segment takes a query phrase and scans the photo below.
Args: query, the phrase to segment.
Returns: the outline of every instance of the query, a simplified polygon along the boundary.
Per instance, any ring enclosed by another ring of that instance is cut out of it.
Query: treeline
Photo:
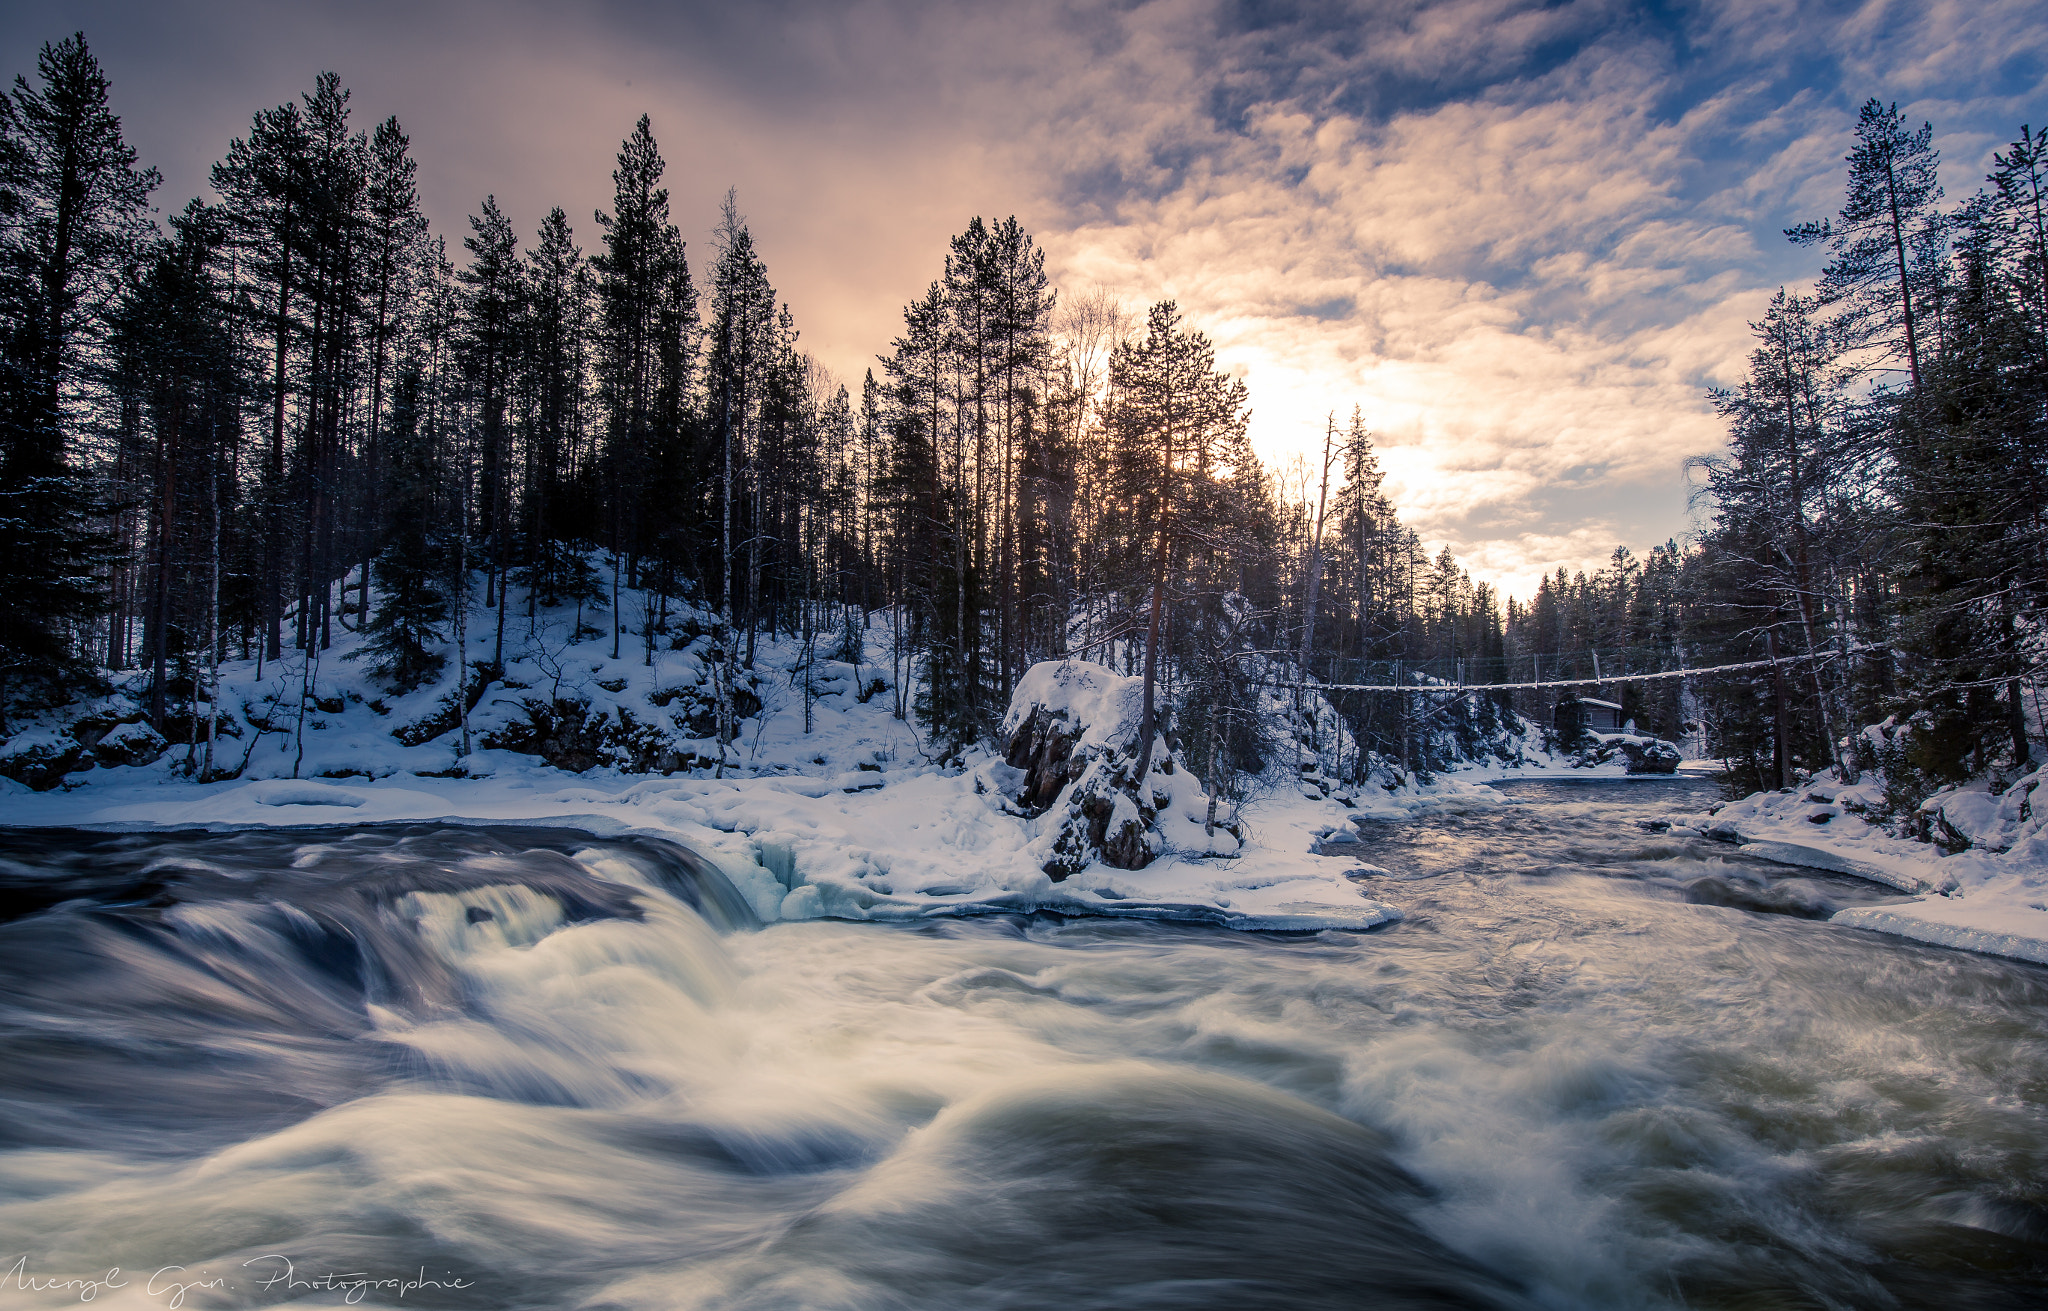
[[[1779,293],[1759,322],[1747,380],[1713,398],[1729,429],[1729,453],[1698,464],[1713,521],[1698,545],[1696,628],[1716,641],[1806,660],[1707,684],[1704,704],[1719,747],[1756,786],[1789,785],[1797,771],[1884,765],[1900,798],[2040,755],[2041,606],[2048,576],[2048,152],[2029,126],[1995,160],[1985,186],[1958,205],[1945,205],[1930,125],[1908,126],[1896,109],[1872,100],[1861,109],[1842,208],[1834,218],[1790,229],[1790,239],[1828,254],[1814,296]],[[1858,730],[1888,719],[1895,731],[1876,740]]]
[[[846,647],[885,625],[900,716],[917,715],[943,757],[990,735],[1022,670],[1048,656],[1081,655],[1152,676],[1157,714],[1218,771],[1255,764],[1264,744],[1251,686],[1280,666],[1331,671],[1344,659],[1452,656],[1500,638],[1497,601],[1446,557],[1430,561],[1386,501],[1364,423],[1330,433],[1331,465],[1314,508],[1289,500],[1246,442],[1249,397],[1170,302],[1137,323],[1104,293],[1059,300],[1033,240],[1014,220],[969,222],[857,393],[800,352],[795,324],[730,194],[704,267],[694,272],[669,208],[662,155],[646,118],[619,147],[612,202],[585,234],[558,208],[528,237],[486,196],[454,250],[421,217],[408,138],[395,118],[356,128],[349,93],[328,73],[302,99],[259,112],[213,170],[213,201],[194,200],[158,228],[147,206],[157,180],[126,146],[84,39],[45,47],[38,85],[19,78],[5,104],[6,403],[0,476],[0,707],[11,719],[91,690],[110,672],[142,670],[153,722],[173,741],[189,738],[222,661],[284,662],[306,679],[339,630],[363,630],[378,675],[399,691],[445,676],[450,651],[471,651],[462,680],[473,696],[541,609],[574,604],[582,631],[650,659],[683,599],[716,613],[727,688],[766,634]],[[486,659],[465,629],[481,613],[491,626]]]
[[[2044,287],[2039,142],[2025,133],[1981,197],[1943,209],[1926,133],[1867,109],[1842,218],[1798,233],[1833,252],[1816,301],[1783,295],[1762,324],[1750,382],[1715,399],[1732,425],[1729,455],[1700,465],[1714,525],[1695,545],[1617,555],[1593,577],[1547,578],[1527,604],[1504,599],[1399,523],[1361,413],[1331,418],[1320,458],[1280,472],[1262,466],[1245,438],[1251,399],[1170,301],[1136,320],[1105,294],[1056,295],[1035,242],[1014,220],[973,220],[950,243],[876,368],[848,386],[808,356],[733,195],[695,267],[671,213],[661,151],[645,117],[618,147],[611,204],[583,226],[557,207],[528,236],[486,196],[452,248],[421,216],[408,138],[395,118],[360,127],[338,77],[324,73],[301,99],[257,113],[213,169],[212,198],[153,221],[155,178],[127,147],[84,39],[51,44],[0,105],[0,705],[8,727],[122,676],[145,688],[152,721],[173,742],[201,735],[222,661],[279,662],[307,688],[338,631],[361,630],[377,676],[399,692],[457,673],[472,699],[547,610],[574,606],[579,639],[608,638],[615,659],[683,640],[680,602],[717,617],[723,739],[736,733],[732,690],[763,638],[890,655],[896,714],[917,720],[942,759],[988,738],[1031,662],[1075,654],[1148,676],[1152,713],[1214,780],[1257,767],[1274,746],[1258,686],[1304,673],[1327,682],[1513,682],[1622,673],[1788,655],[1799,662],[1700,685],[1634,684],[1620,698],[1645,729],[1672,737],[1703,723],[1710,744],[1767,782],[1828,763],[1859,724],[1918,714],[1909,743],[1923,766],[2026,748],[2014,708],[2033,659],[2041,559]],[[1518,711],[1548,721],[1550,694],[1493,692],[1446,710],[1394,694],[1338,694],[1339,724],[1298,717],[1290,729],[1360,773],[1377,761],[1429,770]]]
[[[337,627],[367,629],[380,675],[407,689],[441,673],[451,632],[480,602],[493,616],[498,661],[509,610],[585,601],[610,613],[615,645],[632,630],[650,649],[660,627],[616,612],[625,591],[735,606],[748,634],[782,620],[820,561],[846,556],[854,416],[847,395],[795,349],[796,331],[730,201],[701,294],[662,184],[665,166],[645,117],[619,148],[612,206],[592,215],[588,253],[564,210],[551,210],[528,240],[487,196],[453,252],[420,214],[410,142],[395,118],[357,129],[348,92],[328,73],[301,100],[261,111],[212,171],[213,201],[193,200],[158,229],[147,208],[157,175],[139,168],[106,104],[107,84],[81,36],[43,48],[38,86],[20,78],[5,103],[5,431],[0,433],[0,712],[48,706],[91,686],[100,670],[148,669],[152,717],[172,722],[166,698],[192,698],[199,669],[229,657],[269,662],[331,648]]]
[[[1812,295],[1778,292],[1758,322],[1746,380],[1711,397],[1728,428],[1727,452],[1692,462],[1704,530],[1684,549],[1669,544],[1639,562],[1622,550],[1596,576],[1548,579],[1528,607],[1509,606],[1508,650],[1568,652],[1569,677],[1586,677],[1591,651],[1605,649],[1607,674],[1776,661],[1699,679],[1626,685],[1610,693],[1650,732],[1698,732],[1707,751],[1730,762],[1737,791],[1793,785],[1802,775],[1838,766],[1845,778],[1884,767],[1896,806],[1909,807],[1935,787],[2041,760],[2042,603],[2048,583],[2048,152],[2029,125],[1995,160],[1984,186],[1959,204],[1945,204],[1931,125],[1909,126],[1895,107],[1872,100],[1862,106],[1839,214],[1788,230],[1790,240],[1826,254]]]

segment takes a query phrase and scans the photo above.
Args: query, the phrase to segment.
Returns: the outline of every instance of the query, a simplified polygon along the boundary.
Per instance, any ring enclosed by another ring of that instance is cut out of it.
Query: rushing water
[[[638,1308],[2042,1307],[2048,1295],[2048,969],[1902,943],[1814,918],[1884,890],[1744,859],[1735,850],[1656,832],[1659,818],[1709,800],[1710,785],[1678,782],[1508,785],[1515,807],[1367,831],[1368,891],[1408,909],[1406,921],[1370,934],[1252,935],[1192,926],[1007,917],[903,927],[814,922],[756,928],[716,875],[674,849],[538,829],[404,829],[152,837],[13,832],[0,845],[0,1263],[0,1306],[172,1306],[328,1305]]]

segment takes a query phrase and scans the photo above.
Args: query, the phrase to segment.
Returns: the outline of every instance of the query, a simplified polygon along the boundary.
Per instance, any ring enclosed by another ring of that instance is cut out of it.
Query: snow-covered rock
[[[85,747],[64,728],[38,726],[15,734],[0,745],[0,774],[37,791],[43,791],[57,786],[68,772],[78,767],[85,754]]]
[[[169,744],[163,735],[144,722],[130,722],[116,725],[98,738],[91,748],[93,758],[99,765],[109,767],[131,767],[151,764],[163,755]]]
[[[1932,839],[1951,852],[1970,850],[1992,853],[2004,853],[2040,830],[2048,815],[2040,813],[2048,799],[2048,793],[2035,793],[2048,774],[2048,768],[2021,777],[1995,796],[1983,782],[1970,787],[1941,791],[1926,799],[1920,808]]]
[[[1019,773],[1013,799],[1038,826],[1031,853],[1056,882],[1097,863],[1124,870],[1143,869],[1170,846],[1203,854],[1231,854],[1240,840],[1229,825],[1208,826],[1209,795],[1156,732],[1144,779],[1137,778],[1144,684],[1085,661],[1039,662],[1020,680],[1000,729],[1006,765]]]
[[[1877,930],[1936,944],[2048,962],[2048,817],[2038,799],[2048,768],[2025,775],[1994,795],[1984,783],[1938,792],[1898,822],[1889,822],[1883,775],[1867,771],[1854,784],[1825,779],[1797,788],[1755,794],[1721,807],[1701,824],[1707,835],[1745,844],[1746,849],[1772,860],[1856,875],[1916,895],[1919,900],[1841,910],[1831,922]]]
[[[1628,774],[1675,774],[1683,755],[1673,743],[1639,733],[1586,733],[1587,744],[1573,753],[1572,762],[1575,767],[1588,768],[1618,761],[1624,762]]]

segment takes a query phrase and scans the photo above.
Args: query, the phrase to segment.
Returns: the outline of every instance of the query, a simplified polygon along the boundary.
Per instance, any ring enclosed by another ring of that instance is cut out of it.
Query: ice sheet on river
[[[1254,838],[1235,860],[1185,859],[1168,852],[1142,871],[1090,868],[1056,885],[1033,863],[1029,824],[1001,811],[999,797],[975,791],[973,772],[951,774],[921,766],[820,777],[791,775],[730,780],[562,774],[511,756],[475,764],[495,770],[489,777],[242,781],[205,786],[155,781],[54,793],[0,796],[0,824],[226,828],[458,820],[567,825],[605,836],[633,833],[679,839],[719,864],[764,921],[808,919],[900,920],[1027,910],[1211,922],[1246,930],[1367,929],[1400,917],[1399,909],[1368,898],[1346,874],[1356,863],[1309,853],[1312,835],[1343,828],[1350,813],[1337,803],[1283,800],[1253,814]],[[1498,794],[1464,785],[1389,800],[1382,818],[1443,805],[1499,804]]]
[[[1971,847],[1948,855],[1938,845],[1905,840],[1861,817],[1878,809],[1881,783],[1842,784],[1819,780],[1802,788],[1752,795],[1700,821],[1707,832],[1744,843],[1748,850],[1775,861],[1849,873],[1919,895],[1917,901],[1842,910],[1832,921],[1939,945],[2048,963],[2048,789],[2048,768],[2018,779],[1997,796],[1981,791],[1951,792],[1930,801],[1935,821]]]

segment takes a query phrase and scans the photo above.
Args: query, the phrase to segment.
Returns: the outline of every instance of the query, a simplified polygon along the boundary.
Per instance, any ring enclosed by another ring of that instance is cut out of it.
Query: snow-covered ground
[[[140,678],[94,707],[100,717],[127,720],[81,751],[58,719],[24,726],[0,751],[78,752],[78,766],[57,789],[38,792],[0,777],[0,824],[144,828],[297,826],[451,820],[573,825],[604,835],[635,833],[677,838],[719,863],[764,921],[815,918],[894,920],[1015,910],[1205,920],[1245,929],[1367,929],[1400,916],[1344,876],[1356,864],[1309,852],[1317,832],[1347,827],[1342,804],[1286,794],[1257,808],[1244,849],[1224,835],[1204,841],[1201,789],[1179,786],[1159,825],[1166,849],[1142,871],[1092,866],[1057,884],[1041,870],[1040,821],[1021,818],[990,781],[1002,762],[982,753],[948,769],[937,763],[911,721],[897,719],[885,628],[870,630],[858,663],[828,659],[841,636],[820,636],[807,670],[801,641],[763,639],[746,686],[761,706],[726,753],[728,778],[716,778],[709,615],[675,612],[650,654],[643,634],[594,633],[563,611],[526,620],[515,604],[506,626],[504,678],[485,689],[471,717],[472,750],[464,756],[453,718],[453,659],[441,680],[401,696],[389,694],[355,657],[361,638],[342,629],[310,674],[296,652],[263,668],[244,661],[223,668],[218,763],[240,770],[234,780],[201,784],[189,777],[189,747],[175,744],[144,765],[109,763],[148,754],[154,734],[139,722]],[[482,745],[527,732],[558,699],[583,706],[582,742],[599,763],[575,773],[545,765],[536,755]],[[1500,804],[1492,791],[1449,783],[1370,805],[1374,814],[1440,807],[1457,790]],[[471,661],[490,658],[497,638],[491,614],[473,616]],[[673,772],[643,772],[651,759]]]
[[[975,791],[975,775],[913,766],[855,778],[790,775],[724,780],[624,776],[609,770],[572,777],[542,766],[505,762],[487,777],[237,781],[206,785],[142,778],[106,782],[57,794],[10,793],[0,799],[0,824],[149,828],[220,828],[452,821],[564,825],[606,836],[635,833],[679,839],[719,864],[765,921],[827,917],[883,920],[1035,909],[1066,913],[1208,920],[1243,929],[1368,928],[1398,917],[1399,910],[1368,899],[1343,874],[1357,865],[1308,853],[1315,828],[1341,825],[1338,803],[1282,800],[1257,811],[1257,836],[1237,859],[1191,859],[1169,852],[1137,872],[1095,866],[1055,885],[1030,858],[1031,824],[1001,811],[993,795]]]
[[[1360,890],[1371,876],[1353,819],[1396,820],[1510,805],[1488,782],[1505,778],[1625,776],[1621,759],[1589,767],[1542,753],[1536,734],[1524,732],[1515,763],[1481,763],[1426,784],[1338,788],[1316,775],[1297,786],[1281,763],[1236,823],[1244,840],[1204,830],[1206,798],[1185,772],[1162,787],[1152,863],[1137,871],[1092,864],[1059,883],[1042,871],[1058,809],[1028,820],[1004,793],[1013,770],[986,752],[944,767],[910,720],[899,720],[885,629],[870,629],[855,661],[837,632],[815,641],[763,640],[744,688],[757,704],[716,779],[709,616],[680,610],[650,648],[643,633],[596,632],[568,609],[524,618],[515,605],[505,631],[505,668],[471,712],[472,750],[464,756],[453,714],[453,660],[441,680],[399,697],[388,693],[354,656],[361,639],[344,628],[310,673],[299,658],[224,668],[218,762],[239,771],[234,780],[203,784],[189,778],[187,746],[165,746],[139,719],[140,679],[93,707],[103,736],[81,744],[58,719],[22,725],[0,752],[78,756],[61,789],[37,792],[0,777],[0,824],[136,828],[295,826],[450,820],[576,825],[602,835],[636,833],[677,838],[719,863],[764,921],[816,918],[896,920],[1014,910],[1201,920],[1247,929],[1373,928],[1402,913]],[[1695,818],[1701,831],[1751,844],[1759,855],[1884,881],[1920,900],[1840,912],[1839,921],[1937,943],[2048,962],[2048,839],[2032,796],[2045,770],[2003,791],[1945,794],[1937,807],[1948,836],[1973,845],[1955,856],[1863,820],[1877,805],[1875,786],[1822,784],[1749,798]],[[574,741],[591,767],[573,773],[501,745],[545,729]],[[471,661],[488,660],[498,641],[492,615],[476,612]],[[559,704],[582,707],[573,734],[543,714]]]
[[[1882,779],[1867,779],[1852,786],[1820,780],[1797,789],[1757,794],[1721,808],[1699,823],[1708,834],[1737,839],[1765,858],[1857,875],[1918,895],[1916,901],[1838,911],[1833,921],[1942,945],[2048,963],[2048,792],[2036,791],[2048,776],[2045,768],[2017,779],[1996,796],[1981,788],[1949,792],[1930,798],[1925,808],[1931,826],[1971,845],[1950,855],[1937,845],[1895,837],[1886,826],[1865,820],[1882,805]]]

